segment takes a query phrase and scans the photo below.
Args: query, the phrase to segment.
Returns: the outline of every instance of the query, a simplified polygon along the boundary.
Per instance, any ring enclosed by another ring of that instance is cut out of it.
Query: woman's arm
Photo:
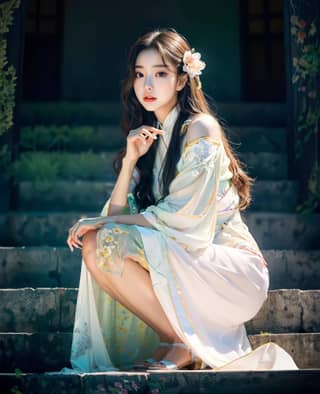
[[[87,232],[93,230],[97,230],[101,228],[105,224],[111,222],[116,223],[137,225],[149,227],[153,227],[149,221],[144,218],[142,214],[135,214],[131,215],[104,216],[89,218],[82,218],[71,227],[69,231],[67,242],[72,252],[74,247],[82,247],[82,242],[79,237],[81,237]]]
[[[120,214],[123,209],[128,206],[127,197],[129,190],[130,183],[136,163],[136,161],[125,157],[122,160],[122,167],[110,197],[110,200],[108,212],[108,216],[112,216]]]
[[[96,221],[98,228],[109,222],[113,222],[123,224],[130,224],[142,226],[147,227],[153,227],[151,223],[147,220],[146,220],[142,214],[131,214],[129,215],[119,215],[103,217],[93,218],[97,220]]]
[[[146,154],[153,143],[158,134],[163,135],[164,131],[147,125],[143,125],[130,131],[127,137],[126,155],[122,160],[122,167],[116,183],[110,197],[107,216],[113,216],[121,213],[123,209],[128,206],[127,200],[130,183],[136,164],[140,157]]]

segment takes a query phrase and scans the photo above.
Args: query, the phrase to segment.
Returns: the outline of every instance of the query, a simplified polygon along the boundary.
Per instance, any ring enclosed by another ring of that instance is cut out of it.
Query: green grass
[[[120,128],[116,126],[101,126],[97,127],[89,126],[75,126],[75,127],[64,125],[59,126],[53,125],[37,125],[33,127],[26,126],[21,129],[20,147],[22,151],[68,151],[75,152],[93,150],[93,151],[110,150],[118,149],[124,145],[125,139]]]
[[[41,152],[26,152],[21,155],[19,160],[13,165],[12,172],[17,181],[52,181],[60,179],[71,180],[105,180],[110,178],[114,173],[112,167],[112,163],[115,156],[115,152],[109,153],[104,153],[96,154],[89,152],[81,153],[77,154],[57,152],[53,153]]]

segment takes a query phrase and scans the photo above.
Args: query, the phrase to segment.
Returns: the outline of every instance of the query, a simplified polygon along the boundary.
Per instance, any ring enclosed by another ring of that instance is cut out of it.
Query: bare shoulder
[[[191,121],[188,128],[187,135],[187,142],[190,142],[194,140],[198,139],[202,137],[210,137],[216,140],[221,140],[222,132],[220,123],[210,114],[202,113],[194,116]]]

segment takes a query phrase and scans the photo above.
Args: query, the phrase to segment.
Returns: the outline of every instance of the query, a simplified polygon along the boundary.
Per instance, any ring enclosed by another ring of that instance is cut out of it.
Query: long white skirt
[[[123,260],[127,255],[133,257],[149,271],[155,293],[172,326],[178,335],[203,362],[203,367],[209,367],[216,371],[249,370],[264,370],[299,369],[290,355],[276,343],[268,342],[252,351],[244,323],[255,316],[268,296],[269,274],[267,267],[262,264],[260,257],[247,251],[226,246],[213,244],[208,248],[196,255],[186,252],[177,242],[164,236],[158,231],[148,227],[119,224],[110,222],[99,230],[97,238],[97,263],[103,276],[103,271],[113,272],[119,276],[124,268]],[[157,334],[141,320],[113,299],[99,287],[82,261],[70,362],[73,368],[63,368],[60,373],[113,371],[130,368],[134,362],[152,356],[159,342]]]

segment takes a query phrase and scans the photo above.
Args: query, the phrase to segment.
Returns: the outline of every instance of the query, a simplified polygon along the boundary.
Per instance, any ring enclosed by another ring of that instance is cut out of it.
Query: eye
[[[158,74],[160,74],[164,77],[168,75],[168,73],[161,71],[163,72],[158,72]]]
[[[137,72],[135,74],[135,78],[139,78],[139,74],[143,75],[141,74],[143,73]]]

